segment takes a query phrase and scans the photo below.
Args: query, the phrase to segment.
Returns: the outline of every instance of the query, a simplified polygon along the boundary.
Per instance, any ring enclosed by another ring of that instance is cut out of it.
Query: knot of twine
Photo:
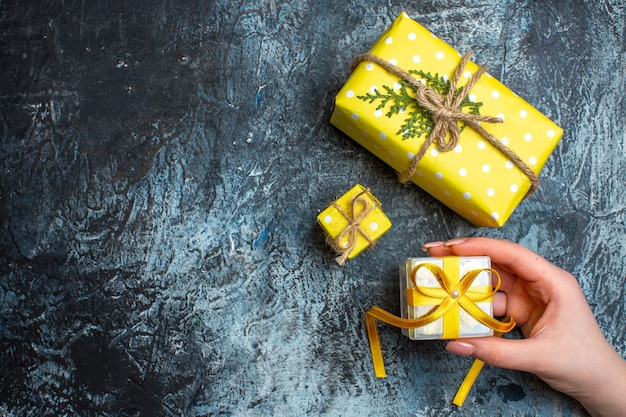
[[[338,236],[333,239],[334,246],[341,255],[334,260],[342,267],[356,245],[359,234],[363,236],[368,241],[371,246],[375,246],[375,241],[373,241],[361,227],[361,223],[371,212],[380,207],[380,204],[373,202],[364,196],[370,192],[369,187],[355,196],[351,201],[348,212],[345,211],[333,201],[332,205],[342,215],[348,220],[348,224]],[[343,246],[341,242],[346,235],[348,235],[348,240]],[[363,205],[363,209],[358,212],[358,205]]]
[[[354,59],[351,66],[351,72],[362,62],[371,62],[377,64],[388,72],[408,82],[416,91],[415,99],[418,105],[430,113],[433,123],[433,129],[418,152],[413,158],[407,170],[399,174],[400,182],[407,183],[417,170],[417,166],[429,147],[434,143],[439,151],[444,152],[450,151],[457,145],[461,131],[458,122],[462,122],[474,130],[502,153],[528,177],[531,183],[530,189],[526,196],[528,196],[538,188],[539,182],[537,175],[532,170],[519,156],[479,125],[481,122],[496,123],[503,123],[501,118],[464,113],[460,110],[460,106],[478,80],[486,71],[486,67],[481,64],[465,86],[461,88],[455,98],[456,86],[472,54],[469,50],[463,57],[450,80],[450,86],[445,96],[415,78],[411,74],[375,55],[370,53],[361,54]]]

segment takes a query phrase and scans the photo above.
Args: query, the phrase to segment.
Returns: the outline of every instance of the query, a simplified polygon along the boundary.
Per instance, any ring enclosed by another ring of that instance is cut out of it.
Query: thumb
[[[446,350],[452,353],[462,356],[471,356],[493,366],[536,373],[541,365],[537,360],[543,355],[529,354],[531,352],[537,353],[538,347],[533,339],[518,339],[514,340],[497,337],[485,337],[483,338],[472,338],[450,341],[446,346]]]

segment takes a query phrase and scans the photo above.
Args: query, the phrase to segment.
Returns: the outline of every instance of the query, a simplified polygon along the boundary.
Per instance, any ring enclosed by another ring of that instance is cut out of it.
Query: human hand
[[[471,256],[486,255],[491,257],[492,267],[498,271],[502,279],[501,292],[494,295],[493,306],[495,316],[513,316],[526,339],[513,340],[494,337],[461,339],[449,342],[445,348],[450,352],[479,359],[490,365],[534,373],[555,389],[576,398],[593,416],[626,416],[626,363],[606,340],[600,329],[581,289],[573,276],[520,245],[503,240],[484,238],[461,238],[443,242],[427,242],[422,248],[432,256]]]

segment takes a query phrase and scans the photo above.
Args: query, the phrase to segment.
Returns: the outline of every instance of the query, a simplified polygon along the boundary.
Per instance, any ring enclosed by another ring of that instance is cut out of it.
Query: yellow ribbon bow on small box
[[[491,303],[492,297],[500,288],[501,280],[497,271],[487,266],[470,270],[461,275],[461,259],[467,259],[472,257],[444,257],[442,258],[426,258],[431,261],[409,259],[406,267],[402,268],[401,276],[407,276],[409,280],[403,300],[403,314],[410,318],[398,317],[378,307],[374,307],[367,312],[365,317],[373,363],[376,376],[383,379],[386,375],[376,323],[376,319],[408,331],[412,339],[455,339],[461,337],[483,336],[490,335],[494,331],[498,336],[513,329],[516,324],[512,317],[508,317],[501,321],[492,317]],[[462,405],[472,385],[483,366],[483,362],[476,360],[455,396],[453,404]],[[490,333],[463,332],[462,314],[468,314],[477,324],[470,324],[473,329],[481,326]],[[495,278],[495,285],[472,285],[485,272],[490,272]],[[417,279],[420,272],[426,271],[430,273],[439,286],[425,285]],[[415,333],[415,329],[424,328],[438,322],[441,324],[440,333],[431,331],[421,335]],[[421,306],[427,307],[425,313],[420,315],[412,314]],[[485,302],[489,302],[489,309],[479,305]]]

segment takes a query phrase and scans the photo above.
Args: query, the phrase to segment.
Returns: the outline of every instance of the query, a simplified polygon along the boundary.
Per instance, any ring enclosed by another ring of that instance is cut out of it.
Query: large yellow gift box
[[[318,222],[327,235],[329,244],[341,255],[335,259],[342,266],[347,259],[352,259],[368,247],[373,246],[377,240],[391,228],[391,222],[382,210],[381,204],[371,193],[369,189],[357,184],[317,216]]]
[[[375,43],[368,54],[360,56],[351,75],[336,97],[331,123],[400,173],[410,173],[409,179],[475,225],[497,227],[503,225],[523,198],[537,186],[536,178],[562,136],[562,129],[484,70],[410,18],[403,12]],[[440,94],[439,98],[428,94],[419,100],[439,106],[453,106],[451,115],[438,108],[428,109],[426,105],[418,105],[415,87],[423,84]],[[443,138],[430,145],[426,141],[434,136]],[[458,139],[450,140],[456,128],[459,132]],[[471,117],[478,118],[473,121],[466,121]],[[456,120],[450,124],[449,116]],[[460,95],[463,100],[455,101]]]

